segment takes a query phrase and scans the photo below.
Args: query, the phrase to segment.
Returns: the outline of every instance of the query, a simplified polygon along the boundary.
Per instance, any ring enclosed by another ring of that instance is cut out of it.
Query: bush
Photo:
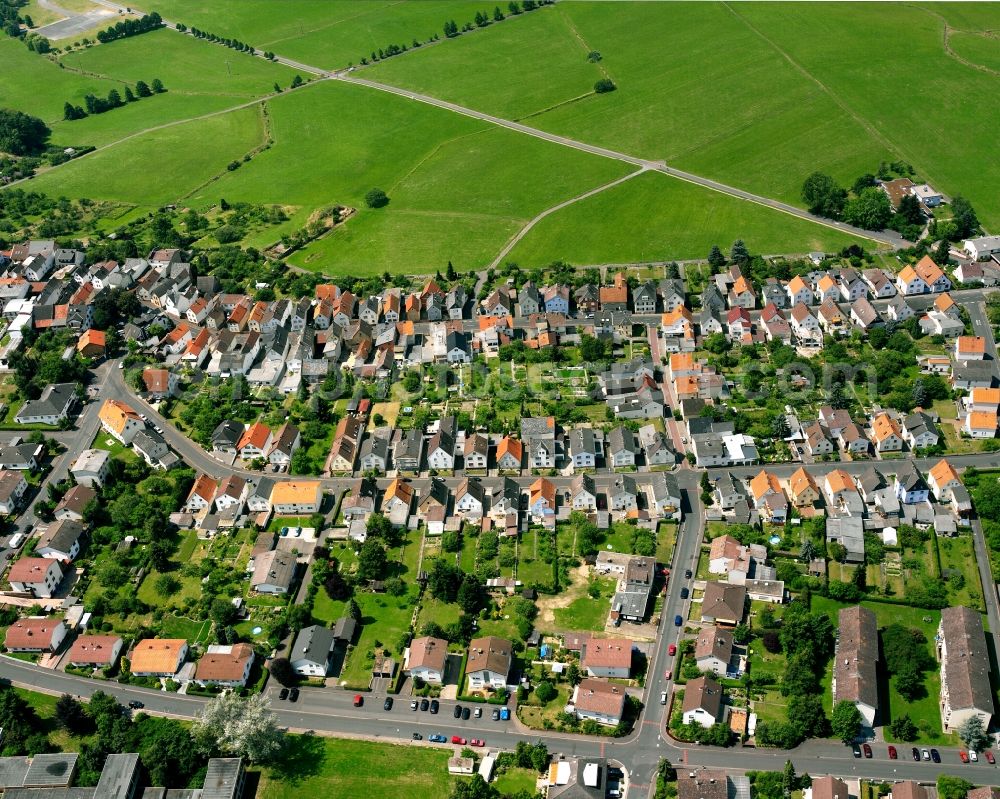
[[[601,78],[594,85],[594,92],[600,94],[615,91],[617,87],[613,81],[609,78]]]

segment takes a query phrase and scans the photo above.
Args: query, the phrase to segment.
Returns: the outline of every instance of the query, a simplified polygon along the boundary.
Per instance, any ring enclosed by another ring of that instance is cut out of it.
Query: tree
[[[964,799],[968,793],[973,787],[971,783],[961,778],[950,776],[946,774],[940,774],[937,779],[937,790],[939,799]]]
[[[476,613],[482,606],[484,597],[482,585],[474,575],[466,575],[461,584],[456,598],[456,602],[465,613],[472,614]]]
[[[904,741],[913,741],[919,736],[919,730],[907,713],[893,719],[890,725],[891,732],[896,737]]]
[[[846,203],[843,210],[843,219],[849,224],[869,230],[883,230],[888,224],[894,212],[886,194],[879,188],[872,187],[863,190],[861,194]]]
[[[80,701],[70,694],[63,694],[56,703],[55,710],[55,721],[63,729],[75,735],[85,734],[91,727],[91,721]]]
[[[817,547],[811,539],[806,539],[800,550],[799,559],[801,562],[808,563],[817,557]]]
[[[919,200],[915,195],[907,194],[902,197],[896,211],[900,218],[908,225],[917,225],[922,226],[923,220],[923,212]]]
[[[227,753],[244,757],[255,763],[266,763],[280,751],[283,740],[283,734],[278,727],[276,715],[271,711],[269,699],[260,694],[254,694],[244,699],[233,693],[227,693],[219,696],[207,704],[195,724],[193,734],[203,751],[210,752],[217,748]]]
[[[750,642],[751,636],[750,628],[744,624],[740,624],[735,627],[733,631],[733,638],[734,642],[742,646]]]
[[[389,203],[389,199],[385,191],[379,188],[373,188],[367,192],[364,199],[367,207],[372,209],[381,208],[385,206]]]
[[[370,538],[365,541],[359,553],[357,573],[359,580],[375,580],[380,579],[384,576],[388,563],[385,549],[378,539]]]
[[[862,720],[862,716],[855,703],[841,699],[834,707],[831,720],[831,727],[834,735],[847,744],[855,740],[859,732]]]
[[[542,681],[535,687],[535,694],[538,700],[544,704],[546,704],[556,697],[557,691],[550,681]]]
[[[154,586],[158,594],[164,597],[169,597],[175,594],[180,590],[181,584],[179,580],[173,575],[168,573],[158,575],[155,580]]]
[[[793,764],[790,760],[786,760],[782,775],[782,786],[783,792],[786,797],[790,797],[793,791],[799,787],[797,775]]]
[[[213,600],[210,609],[209,614],[214,624],[218,627],[225,627],[233,625],[238,620],[238,612],[232,602],[226,599],[220,597]]]
[[[984,727],[982,717],[978,715],[973,715],[960,725],[957,731],[959,736],[968,748],[977,752],[987,748],[989,744],[989,737]]]
[[[708,256],[708,264],[713,267],[713,270],[717,270],[726,265],[726,259],[718,245],[713,245]]]
[[[742,239],[737,239],[732,246],[730,254],[730,260],[737,265],[744,266],[750,261],[750,255],[748,249]]]
[[[143,98],[151,96],[152,92],[148,84],[144,81],[140,80],[135,84],[135,90],[138,97]]]
[[[36,117],[15,110],[0,108],[0,151],[14,155],[20,156],[37,154],[44,150],[49,138],[51,131],[44,121]]]
[[[838,218],[844,209],[847,198],[847,192],[836,184],[833,178],[821,172],[814,172],[806,178],[802,188],[802,198],[810,212],[822,216],[834,219]]]
[[[980,225],[976,212],[970,202],[963,195],[956,195],[951,202],[952,218],[955,228],[954,238],[957,240],[971,236],[978,232]]]
[[[462,545],[461,537],[457,531],[448,530],[443,533],[441,539],[441,547],[444,552],[455,553],[461,549]]]
[[[598,94],[612,92],[616,90],[616,84],[609,78],[605,77],[596,81],[594,85],[594,92]]]
[[[156,78],[151,83],[151,89],[154,94],[164,93],[166,90],[163,83],[160,79]]]

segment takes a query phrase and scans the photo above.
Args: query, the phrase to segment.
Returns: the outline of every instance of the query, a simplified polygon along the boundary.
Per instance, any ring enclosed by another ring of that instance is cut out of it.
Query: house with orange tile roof
[[[683,336],[693,332],[693,316],[691,311],[683,306],[679,306],[661,315],[661,331],[664,336]]]
[[[955,350],[954,355],[956,360],[961,361],[984,360],[986,355],[986,343],[984,338],[979,336],[960,336],[955,339]]]
[[[591,637],[581,646],[580,665],[589,677],[597,677],[627,679],[630,675],[632,663],[634,645],[632,639],[603,639]]]
[[[99,418],[103,429],[122,444],[129,445],[137,433],[145,429],[145,424],[136,411],[120,400],[108,399],[103,404],[99,412]]]
[[[788,481],[788,493],[795,507],[806,507],[814,505],[820,498],[819,488],[811,474],[803,467],[799,467],[790,477]]]
[[[509,436],[505,436],[499,442],[497,446],[496,457],[497,468],[501,470],[520,471],[523,461],[523,448],[522,443],[519,439]]]
[[[60,619],[45,617],[31,617],[17,620],[7,628],[4,645],[8,652],[53,652],[57,651],[67,634],[65,623]]]
[[[247,460],[264,457],[272,440],[272,431],[265,425],[258,420],[247,427],[237,445],[237,452],[242,459]]]
[[[987,439],[995,437],[997,429],[998,418],[997,413],[981,411],[972,411],[966,415],[962,428],[963,432],[973,438],[980,439]]]
[[[529,490],[529,511],[536,521],[543,522],[554,522],[556,510],[556,489],[552,482],[544,478],[538,478],[531,486]]]
[[[756,295],[749,281],[744,276],[740,275],[733,284],[727,299],[729,308],[739,308],[752,309],[756,307]]]
[[[948,292],[944,292],[936,298],[933,306],[936,311],[946,314],[954,318],[959,318],[961,309]]]
[[[912,266],[906,265],[897,276],[896,282],[899,293],[903,295],[916,295],[928,293],[928,285],[921,278]]]
[[[218,484],[213,478],[206,474],[200,474],[193,483],[185,503],[185,510],[190,513],[198,513],[211,507],[218,489]]]
[[[106,349],[106,335],[104,331],[91,328],[84,331],[79,338],[76,347],[77,351],[82,357],[89,358],[99,358],[104,356]]]
[[[397,476],[389,485],[384,493],[381,505],[381,509],[384,514],[388,514],[398,509],[407,511],[411,508],[414,494],[411,484]]]
[[[813,304],[814,294],[808,283],[800,275],[795,275],[788,282],[785,287],[789,300],[788,305],[791,307],[800,304],[807,306]]]
[[[271,505],[276,515],[298,515],[319,513],[322,503],[322,483],[318,480],[283,480],[275,483],[272,489],[271,498]]]
[[[932,258],[928,255],[924,255],[914,267],[915,272],[928,288],[928,291],[936,293],[941,292],[945,292],[951,289],[952,285],[950,280]]]
[[[957,471],[947,459],[942,458],[939,462],[932,467],[928,474],[928,484],[939,502],[949,502],[952,498],[952,491],[956,488],[963,485]]]
[[[600,305],[602,310],[619,311],[628,311],[629,289],[626,277],[622,271],[615,274],[612,286],[601,286],[599,292]]]
[[[903,447],[903,442],[901,430],[897,422],[886,413],[882,412],[871,421],[872,440],[876,449],[880,453],[884,452],[901,451]]]
[[[782,523],[787,515],[787,499],[776,474],[763,469],[750,480],[749,486],[754,505],[762,517],[774,523]]]
[[[853,496],[858,494],[857,487],[854,479],[845,470],[837,468],[828,472],[824,481],[824,487],[828,502],[832,507],[843,508],[849,506],[853,500]]]
[[[130,671],[132,675],[148,677],[173,677],[184,663],[188,652],[188,642],[183,639],[169,639],[149,638],[137,642],[130,653]]]
[[[207,651],[198,662],[194,681],[203,686],[218,686],[234,688],[245,686],[255,659],[253,647],[245,642],[231,645],[209,645]]]
[[[840,292],[837,283],[830,274],[824,274],[818,281],[816,286],[815,299],[817,304],[821,304],[829,300],[835,302],[839,297]]]
[[[693,354],[686,352],[671,353],[669,361],[669,376],[671,380],[675,380],[681,377],[697,375],[701,372],[701,365],[695,362]]]
[[[143,380],[149,399],[160,400],[172,396],[176,396],[179,383],[178,376],[169,370],[149,367],[143,370]]]

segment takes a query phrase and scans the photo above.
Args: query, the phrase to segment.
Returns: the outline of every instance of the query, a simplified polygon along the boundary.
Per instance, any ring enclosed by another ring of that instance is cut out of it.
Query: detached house
[[[722,708],[723,691],[721,686],[714,678],[707,676],[701,676],[687,682],[682,710],[682,719],[684,724],[696,723],[706,728],[710,727],[718,722]]]
[[[413,639],[408,647],[404,652],[403,667],[404,673],[415,679],[420,679],[427,684],[442,685],[446,669],[448,650],[448,644],[447,640],[425,636]]]
[[[903,439],[898,423],[886,413],[882,412],[875,417],[871,423],[872,437],[876,450],[881,453],[886,452],[901,451],[903,447]]]
[[[470,640],[466,665],[466,673],[469,691],[495,690],[507,687],[511,670],[513,648],[510,641],[494,636],[489,636]]]
[[[138,413],[126,404],[118,400],[110,399],[104,402],[100,410],[99,417],[103,429],[122,444],[129,445],[137,432],[144,429],[145,425]]]
[[[963,485],[955,468],[945,459],[941,459],[930,471],[928,477],[928,483],[938,501],[945,502],[951,501],[953,490]]]
[[[40,598],[49,598],[53,596],[63,580],[64,573],[59,561],[51,558],[39,557],[23,557],[14,562],[9,571],[7,578],[13,591]]]

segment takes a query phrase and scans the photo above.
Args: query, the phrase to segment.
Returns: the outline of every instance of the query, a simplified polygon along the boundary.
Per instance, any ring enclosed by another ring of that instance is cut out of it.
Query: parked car
[[[855,742],[852,746],[852,753],[855,758],[861,758],[862,754],[861,751],[861,747]]]
[[[862,747],[864,753],[864,757],[869,760],[873,755],[871,747],[868,743],[864,743]]]
[[[666,691],[662,691],[664,692],[661,692],[660,703],[662,705],[666,705],[667,703],[667,697],[668,695]]]
[[[356,694],[353,699],[353,704],[355,707],[359,707],[363,706],[363,698],[360,694]]]
[[[941,758],[939,752],[935,749],[931,749],[930,752],[931,758],[934,763],[941,763]]]
[[[289,688],[282,688],[279,693],[279,700],[286,700],[289,695]]]
[[[665,674],[665,679],[667,680],[671,680],[672,678],[672,669],[668,669]]]
[[[436,700],[431,700],[430,705],[430,714],[437,714],[439,710],[439,702],[435,699]]]
[[[921,750],[922,760],[926,761],[930,761],[931,756],[929,751],[926,747]]]
[[[978,762],[978,753],[973,749],[969,749],[969,757],[972,762]]]
[[[989,764],[995,764],[995,758],[991,750],[985,750],[984,755]]]
[[[688,599],[690,594],[688,587],[683,587],[680,592],[680,598],[684,600]]]
[[[128,707],[133,710],[140,709],[144,707],[144,703],[138,700],[133,700],[128,703]]]
[[[500,712],[498,709],[494,709],[492,713],[492,720],[496,721],[499,720],[500,716]]]
[[[419,704],[417,700],[412,700],[410,704],[410,707],[412,711],[414,711],[418,710]]]
[[[894,746],[890,745],[888,747],[888,755],[891,760],[896,760],[898,756],[897,750]]]
[[[508,707],[505,706],[500,709],[500,720],[506,721],[510,719],[510,711]]]
[[[471,715],[471,711],[468,707],[462,708],[461,716],[462,720],[469,720]]]
[[[968,753],[964,750],[960,750],[959,755],[961,762],[968,764],[970,761]]]
[[[668,647],[668,656],[672,656],[676,655],[677,648],[675,644],[671,643]]]
[[[921,758],[919,750],[915,747],[911,748],[912,759],[915,761],[919,761]]]
[[[686,569],[685,572],[685,577],[686,579],[690,579],[692,577],[693,573],[691,569]]]
[[[453,735],[451,739],[451,743],[457,745],[461,745],[463,746],[467,744],[467,740],[462,737],[457,735]]]
[[[674,619],[674,623],[676,627],[681,627],[683,623],[683,620],[681,615],[675,615]]]
[[[416,740],[418,741],[423,739],[423,736],[419,733],[416,732],[412,733],[412,740]]]
[[[441,734],[433,734],[427,739],[431,742],[440,743],[446,743],[447,741],[446,737]]]
[[[461,717],[463,709],[460,705],[456,705],[453,710],[453,716],[457,719]]]
[[[429,707],[429,699],[423,698],[420,702],[420,711],[427,711]]]
[[[474,712],[474,717],[477,718],[481,718],[482,716],[482,708],[478,707],[477,707]]]
[[[299,697],[299,689],[296,687],[292,687],[289,693],[289,702],[296,702]]]
[[[485,741],[481,739],[474,738],[469,741],[469,745],[473,747],[485,747]]]
[[[390,711],[393,706],[393,697],[387,697],[383,703],[383,707],[385,711]]]

